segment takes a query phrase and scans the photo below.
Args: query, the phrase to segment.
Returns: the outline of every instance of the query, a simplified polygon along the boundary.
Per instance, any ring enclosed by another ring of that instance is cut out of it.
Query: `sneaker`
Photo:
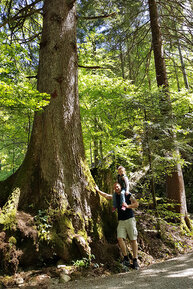
[[[136,258],[135,260],[134,258],[133,263],[133,267],[132,265],[133,269],[138,270],[139,270],[139,265]]]
[[[130,263],[129,260],[123,260],[123,263],[122,261],[123,266],[130,267]]]

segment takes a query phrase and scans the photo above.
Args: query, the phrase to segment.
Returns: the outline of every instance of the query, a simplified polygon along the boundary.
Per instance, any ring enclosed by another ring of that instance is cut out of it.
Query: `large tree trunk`
[[[170,98],[168,90],[168,83],[163,51],[161,32],[159,25],[159,19],[157,7],[155,0],[148,0],[149,5],[150,19],[151,28],[152,34],[152,39],[154,54],[157,83],[158,87],[163,87],[164,92],[164,100],[162,97],[161,101],[165,103],[164,107],[162,110],[163,115],[167,121],[168,118],[172,117],[172,109],[170,103]],[[185,191],[183,176],[181,166],[178,162],[175,167],[171,174],[171,175],[167,177],[166,182],[167,194],[168,198],[174,201],[180,205],[176,207],[177,212],[182,213],[186,221],[187,217],[187,211]],[[174,142],[175,136],[171,136],[171,141]],[[177,147],[176,150],[179,154]]]
[[[44,15],[42,37],[40,48],[38,79],[38,91],[45,92],[51,95],[50,103],[43,111],[35,114],[34,122],[30,144],[24,162],[20,168],[14,185],[20,187],[21,193],[19,204],[19,208],[28,211],[30,205],[35,210],[41,208],[47,208],[50,201],[52,205],[57,205],[59,201],[61,207],[66,208],[77,208],[82,211],[86,215],[90,216],[90,209],[87,203],[89,198],[88,181],[88,176],[85,175],[87,166],[86,167],[80,120],[77,78],[77,59],[76,36],[76,17],[74,1],[54,0],[46,0],[44,6]]]
[[[94,182],[86,163],[83,142],[80,119],[77,77],[77,72],[76,19],[75,0],[45,0],[43,11],[43,24],[42,39],[40,45],[39,67],[38,74],[38,91],[45,92],[51,95],[50,103],[41,112],[37,112],[35,115],[31,138],[28,150],[23,163],[16,173],[7,180],[0,184],[1,194],[4,203],[6,198],[15,187],[19,188],[20,194],[18,202],[18,209],[36,216],[39,210],[46,212],[47,216],[51,212],[50,218],[53,222],[53,227],[49,229],[52,246],[49,245],[49,253],[54,248],[54,254],[56,253],[62,258],[67,261],[73,258],[85,256],[90,254],[89,239],[99,239],[98,229],[100,232],[100,239],[103,238],[103,234],[102,223],[99,212],[100,209],[99,198],[95,196],[94,189]],[[33,251],[29,248],[28,252]]]

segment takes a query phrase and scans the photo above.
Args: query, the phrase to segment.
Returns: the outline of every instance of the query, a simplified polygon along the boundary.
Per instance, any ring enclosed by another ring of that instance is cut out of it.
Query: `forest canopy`
[[[168,126],[172,126],[172,130],[177,134],[177,142],[181,149],[181,161],[184,165],[191,163],[192,83],[192,28],[191,24],[192,6],[191,1],[158,2],[158,6],[164,46],[164,52],[174,116],[174,123],[162,124],[158,96],[159,92],[155,80],[155,72],[151,40],[150,26],[147,1],[120,1],[116,3],[112,1],[102,1],[99,6],[98,1],[77,1],[78,17],[77,40],[79,59],[79,91],[84,142],[88,160],[91,166],[95,166],[102,162],[109,153],[113,152],[116,158],[122,159],[129,171],[133,171],[145,161],[144,146],[145,146],[144,125],[148,127],[157,171],[161,167],[162,172],[168,160],[160,153],[164,151],[164,139],[158,140],[154,136],[164,131],[163,135],[167,135]],[[38,60],[38,49],[42,26],[42,1],[28,1],[28,5],[23,1],[3,1],[1,5],[1,124],[1,169],[0,174],[2,180],[16,170],[21,163],[28,145],[33,118],[33,112],[46,104],[44,95],[40,95],[36,90],[36,80]]]

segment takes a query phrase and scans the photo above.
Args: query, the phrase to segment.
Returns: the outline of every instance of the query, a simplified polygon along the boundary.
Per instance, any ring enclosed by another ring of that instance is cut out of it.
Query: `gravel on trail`
[[[193,289],[193,253],[189,253],[163,262],[154,264],[136,271],[131,269],[129,272],[108,276],[102,276],[93,278],[70,281],[64,284],[59,284],[54,286],[49,287],[49,289],[114,289],[126,289],[130,288],[135,289]]]

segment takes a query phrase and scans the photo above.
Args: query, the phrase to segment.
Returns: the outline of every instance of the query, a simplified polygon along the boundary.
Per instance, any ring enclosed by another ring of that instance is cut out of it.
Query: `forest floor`
[[[193,238],[191,234],[179,229],[179,225],[166,222],[162,220],[160,225],[162,233],[161,238],[155,229],[157,225],[156,220],[151,214],[140,211],[136,211],[136,216],[138,227],[139,258],[140,270],[138,271],[124,267],[119,260],[103,262],[105,264],[97,263],[95,259],[88,263],[87,260],[80,260],[73,265],[68,265],[60,263],[49,267],[35,268],[25,270],[20,267],[18,271],[15,275],[10,276],[0,275],[0,289],[4,288],[47,289],[74,288],[72,289],[91,288],[119,288],[117,284],[122,283],[120,288],[124,289],[130,285],[134,288],[160,288],[156,285],[157,279],[153,280],[156,276],[161,279],[160,284],[165,280],[166,284],[161,288],[181,288],[178,286],[174,287],[173,285],[167,286],[168,280],[178,282],[178,271],[182,270],[181,274],[185,277],[190,273],[193,276],[192,264],[188,256],[193,257]],[[152,277],[154,287],[148,287],[147,284]],[[133,286],[139,278],[135,276],[140,276],[139,282],[139,287]],[[184,288],[188,289],[193,287],[188,287],[189,282]],[[160,265],[167,260],[166,265]]]
[[[94,277],[85,279],[77,280],[63,284],[59,284],[56,286],[51,286],[47,288],[52,289],[63,289],[61,288],[70,289],[126,289],[130,288],[137,289],[163,289],[167,288],[172,289],[193,289],[193,253],[189,254],[185,254],[160,263],[158,263],[145,267],[137,271],[135,270],[131,270],[125,273],[121,273],[111,276]]]

